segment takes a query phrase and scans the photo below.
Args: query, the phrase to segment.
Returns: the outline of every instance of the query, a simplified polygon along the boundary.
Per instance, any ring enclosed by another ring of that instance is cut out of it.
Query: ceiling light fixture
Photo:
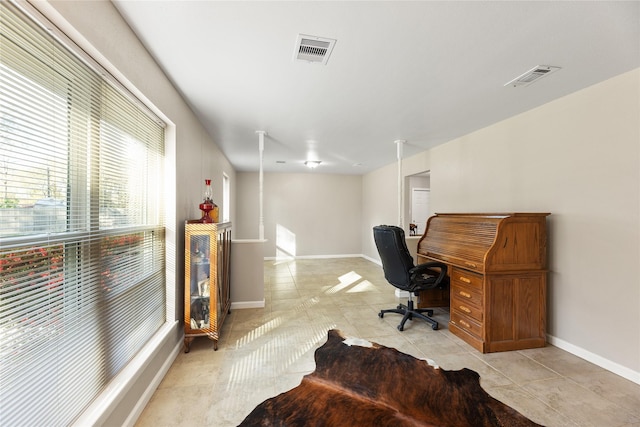
[[[309,168],[313,169],[319,166],[321,162],[322,161],[316,161],[308,160],[304,162],[305,166],[306,166]]]

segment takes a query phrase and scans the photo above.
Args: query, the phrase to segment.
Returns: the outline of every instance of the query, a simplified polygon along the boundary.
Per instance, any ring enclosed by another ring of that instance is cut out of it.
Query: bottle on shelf
[[[206,223],[218,223],[218,206],[212,201],[211,180],[209,179],[205,179],[205,186],[203,202],[199,206],[199,208],[202,212],[202,216],[199,222]]]

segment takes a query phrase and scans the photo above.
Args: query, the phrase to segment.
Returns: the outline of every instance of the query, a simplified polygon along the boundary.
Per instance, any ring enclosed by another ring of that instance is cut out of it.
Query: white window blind
[[[162,124],[150,117],[134,100],[122,93],[11,4],[0,1],[0,426],[66,425],[73,422],[165,322],[165,267],[163,197],[164,130]]]

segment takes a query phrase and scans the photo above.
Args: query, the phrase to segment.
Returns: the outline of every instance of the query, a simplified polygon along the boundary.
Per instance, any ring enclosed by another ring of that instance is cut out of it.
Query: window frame
[[[85,412],[80,419],[88,419],[93,416],[96,420],[95,410],[99,407],[104,407],[110,395],[111,405],[116,399],[113,394],[113,388],[124,390],[126,386],[121,376],[127,377],[130,384],[136,368],[140,370],[145,362],[141,359],[148,358],[150,349],[158,346],[161,340],[167,337],[170,331],[174,329],[176,324],[175,291],[175,259],[169,255],[175,253],[175,193],[169,193],[163,204],[165,211],[164,237],[165,251],[165,279],[164,286],[165,302],[165,322],[143,348],[111,382],[108,388],[104,390],[101,396]],[[82,249],[78,249],[75,242],[91,232],[91,227],[86,226],[87,221],[91,222],[97,214],[95,209],[91,209],[88,216],[78,216],[70,228],[63,233],[48,236],[47,241],[52,244],[62,244],[69,250],[86,253],[77,256],[86,256],[87,252],[93,251],[89,245]],[[154,110],[154,114],[168,125],[164,135],[165,153],[175,153],[175,126],[146,99],[141,103],[139,93],[134,97],[128,89],[124,89],[125,85],[137,93],[137,90],[127,81],[124,85],[105,72],[103,66],[97,66],[101,74],[120,91],[125,92],[148,111]],[[49,28],[55,38],[94,69],[97,63],[54,26],[30,4],[19,2],[18,8],[32,17],[40,25]],[[18,247],[38,242],[42,235],[35,235],[0,238],[2,248]],[[165,156],[164,162],[167,172],[168,187],[175,187],[175,174],[174,157]],[[119,234],[127,231],[121,228],[103,232],[103,236]],[[79,195],[70,195],[72,202],[77,199]],[[65,266],[65,270],[75,269],[75,266]],[[154,227],[145,227],[145,231],[151,231]],[[171,239],[166,238],[167,234],[172,235]],[[142,230],[136,226],[135,231]],[[99,197],[96,193],[93,197]]]

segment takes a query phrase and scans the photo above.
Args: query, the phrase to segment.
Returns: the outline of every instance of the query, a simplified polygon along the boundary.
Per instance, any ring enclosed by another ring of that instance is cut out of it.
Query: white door
[[[429,213],[429,200],[430,190],[426,188],[412,188],[411,199],[411,222],[417,225],[416,235],[422,235],[424,232]]]

